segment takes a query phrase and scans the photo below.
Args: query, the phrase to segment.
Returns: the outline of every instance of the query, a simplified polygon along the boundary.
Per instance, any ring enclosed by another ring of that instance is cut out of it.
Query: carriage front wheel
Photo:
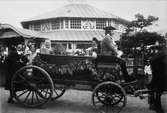
[[[27,66],[23,67],[16,72],[13,77],[11,83],[12,94],[13,96],[17,101],[17,102],[26,107],[38,107],[43,105],[50,101],[50,100],[52,97],[52,95],[54,87],[52,79],[51,79],[49,74],[43,69],[39,67],[32,65]]]
[[[94,90],[93,89],[92,99],[93,107],[94,105],[95,109],[99,111],[99,112],[106,113],[119,113],[126,104],[126,94],[124,90],[119,84],[113,82],[107,81],[109,82],[103,82],[96,86]]]

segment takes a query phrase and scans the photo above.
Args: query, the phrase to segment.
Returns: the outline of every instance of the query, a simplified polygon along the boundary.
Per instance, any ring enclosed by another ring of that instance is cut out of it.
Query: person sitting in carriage
[[[104,28],[105,32],[105,36],[101,43],[101,55],[102,53],[101,57],[99,54],[98,57],[99,61],[100,59],[103,60],[107,60],[111,62],[114,62],[119,64],[121,68],[121,72],[122,71],[125,82],[128,83],[136,81],[133,77],[129,76],[129,74],[128,74],[125,61],[120,58],[119,57],[124,53],[122,52],[119,50],[118,50],[113,38],[114,34],[114,31],[112,31],[117,29],[111,26],[110,27],[106,27]],[[102,55],[108,56],[109,56],[109,57],[104,58],[104,56]],[[112,59],[110,56],[111,56],[112,54]]]
[[[100,43],[96,37],[94,37],[93,36],[92,41],[91,47],[87,48],[86,50],[87,54],[95,58],[98,56],[96,55],[101,53],[100,52],[101,48],[100,50],[101,46]]]
[[[43,54],[53,54],[53,51],[51,45],[51,41],[49,40],[45,40],[45,41],[40,50],[40,53]]]
[[[32,43],[29,48],[29,50],[28,55],[26,55],[29,61],[28,64],[32,64],[38,53],[40,53],[40,52],[39,48],[38,50],[35,43]]]
[[[11,91],[11,80],[15,72],[22,67],[25,66],[28,61],[27,57],[24,55],[23,48],[23,46],[20,42],[16,47],[16,48],[13,47],[10,53],[6,59],[5,60],[6,67],[7,71],[6,69],[7,74],[5,80],[6,80],[5,83],[5,89],[10,91],[10,94],[8,99],[8,103],[12,103],[14,102]]]

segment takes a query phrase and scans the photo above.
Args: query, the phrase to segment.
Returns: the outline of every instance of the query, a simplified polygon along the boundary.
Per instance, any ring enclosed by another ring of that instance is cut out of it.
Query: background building
[[[40,32],[40,37],[43,37],[48,38],[52,40],[53,46],[56,42],[60,42],[66,47],[67,51],[69,49],[75,49],[86,48],[90,46],[91,41],[93,37],[95,37],[99,40],[100,40],[104,37],[104,33],[103,28],[107,26],[113,26],[117,28],[118,30],[119,31],[115,33],[115,40],[119,40],[119,34],[124,31],[125,28],[128,21],[125,20],[120,18],[119,17],[114,15],[98,9],[87,4],[69,4],[61,8],[54,11],[49,12],[23,21],[21,23],[24,29],[27,29],[35,31]]]

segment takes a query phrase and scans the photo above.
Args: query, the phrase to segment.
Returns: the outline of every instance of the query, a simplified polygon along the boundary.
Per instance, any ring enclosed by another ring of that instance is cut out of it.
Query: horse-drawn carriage
[[[117,112],[121,111],[123,107],[125,107],[127,99],[126,98],[126,94],[134,94],[137,83],[136,82],[132,83],[125,83],[123,79],[119,64],[111,62],[105,61],[101,61],[92,57],[84,56],[62,56],[38,54],[32,65],[28,65],[21,68],[15,73],[12,79],[11,84],[12,93],[14,98],[22,105],[29,107],[38,107],[45,104],[51,100],[54,100],[59,98],[65,93],[66,89],[70,89],[85,90],[92,91],[92,102],[94,107],[98,110],[105,112]],[[112,56],[106,56],[102,55],[101,58],[107,59],[108,58],[112,58]]]

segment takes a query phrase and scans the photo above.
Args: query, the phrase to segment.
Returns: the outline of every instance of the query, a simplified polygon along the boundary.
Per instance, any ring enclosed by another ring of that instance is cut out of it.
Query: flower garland
[[[40,59],[40,56],[37,56],[34,61],[33,64],[42,68],[48,72],[51,76],[51,77],[55,79],[72,80],[78,80],[95,81],[106,81],[110,80],[112,81],[116,81],[120,79],[120,66],[118,65],[110,67],[112,68],[106,69],[97,69],[92,61],[86,59],[74,62],[68,63],[70,64],[60,65],[61,66],[54,64],[49,64]]]

